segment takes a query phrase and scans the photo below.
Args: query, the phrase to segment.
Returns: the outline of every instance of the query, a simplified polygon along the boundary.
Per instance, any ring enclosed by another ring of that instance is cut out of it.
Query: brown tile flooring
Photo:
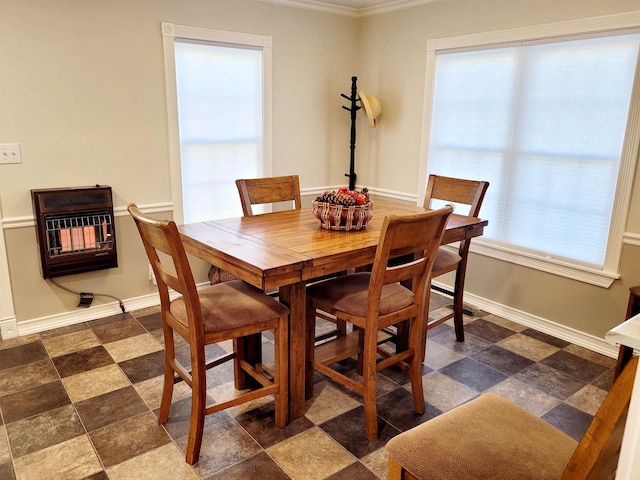
[[[189,406],[188,387],[177,386],[169,423],[164,427],[157,424],[163,362],[161,321],[156,309],[148,309],[0,342],[0,479],[241,479],[367,479],[386,478],[386,456],[383,445],[394,435],[491,389],[521,405],[578,440],[612,384],[615,360],[483,312],[466,319],[466,342],[456,343],[451,325],[444,324],[430,331],[423,379],[428,411],[422,416],[414,413],[406,375],[394,369],[380,374],[379,393],[380,441],[368,443],[364,435],[363,411],[359,397],[317,375],[314,399],[309,400],[307,414],[281,430],[273,424],[273,403],[271,399],[208,416],[200,461],[193,468],[184,462]],[[230,369],[209,376],[209,394],[214,398],[232,389]],[[432,302],[432,315],[438,315],[446,306],[438,296]]]

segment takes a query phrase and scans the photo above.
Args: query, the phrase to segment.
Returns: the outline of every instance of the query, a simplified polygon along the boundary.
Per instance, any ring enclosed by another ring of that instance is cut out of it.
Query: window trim
[[[262,174],[269,177],[272,172],[272,36],[266,35],[250,34],[217,30],[207,28],[177,25],[170,23],[162,22],[161,27],[163,42],[165,72],[169,151],[170,163],[171,192],[173,204],[174,220],[179,223],[183,223],[183,211],[181,165],[175,58],[175,39],[197,40],[217,43],[222,45],[259,47],[262,52],[263,58],[263,155]]]
[[[479,254],[599,286],[608,288],[614,280],[620,278],[619,267],[636,163],[640,147],[640,58],[636,70],[627,126],[618,177],[604,264],[602,269],[588,268],[528,254],[478,238],[472,244],[470,250]],[[422,204],[426,189],[429,143],[436,60],[436,54],[457,50],[490,47],[548,41],[558,38],[581,35],[600,34],[610,32],[614,34],[629,29],[640,30],[640,11],[554,23],[428,40],[427,47],[422,129],[418,182],[418,204]]]

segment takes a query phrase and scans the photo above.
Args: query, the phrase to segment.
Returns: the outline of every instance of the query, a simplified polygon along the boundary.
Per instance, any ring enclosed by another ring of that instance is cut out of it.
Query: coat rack
[[[345,176],[349,177],[349,189],[354,191],[356,182],[355,163],[355,154],[356,132],[356,111],[363,107],[357,105],[356,103],[358,99],[357,86],[357,76],[352,76],[351,97],[341,93],[342,97],[350,101],[350,107],[342,106],[342,108],[351,112],[351,125],[350,148],[350,172],[345,174]]]
[[[349,190],[355,190],[356,174],[354,169],[355,161],[356,125],[356,112],[362,108],[372,129],[377,127],[377,118],[381,113],[382,109],[379,101],[374,95],[367,95],[362,91],[357,91],[357,77],[353,76],[352,80],[351,97],[341,93],[342,97],[350,101],[350,107],[345,106],[341,107],[351,112],[351,128],[350,151],[350,173],[344,175],[349,177]],[[360,100],[360,105],[355,104]]]

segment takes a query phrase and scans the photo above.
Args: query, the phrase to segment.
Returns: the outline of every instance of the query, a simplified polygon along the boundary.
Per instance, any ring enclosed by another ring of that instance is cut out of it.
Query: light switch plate
[[[20,144],[16,143],[10,143],[6,144],[0,144],[0,164],[18,164],[22,163],[20,149]]]

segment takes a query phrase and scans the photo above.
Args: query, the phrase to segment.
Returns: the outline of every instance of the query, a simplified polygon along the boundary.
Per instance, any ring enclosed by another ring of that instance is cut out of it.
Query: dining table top
[[[178,227],[188,252],[231,273],[261,289],[271,289],[372,263],[385,216],[412,214],[425,211],[423,207],[386,199],[373,199],[373,219],[361,230],[340,231],[322,228],[310,209],[288,210],[247,217],[238,217],[185,224]],[[481,235],[488,221],[455,213],[450,216],[442,242],[446,244]]]

